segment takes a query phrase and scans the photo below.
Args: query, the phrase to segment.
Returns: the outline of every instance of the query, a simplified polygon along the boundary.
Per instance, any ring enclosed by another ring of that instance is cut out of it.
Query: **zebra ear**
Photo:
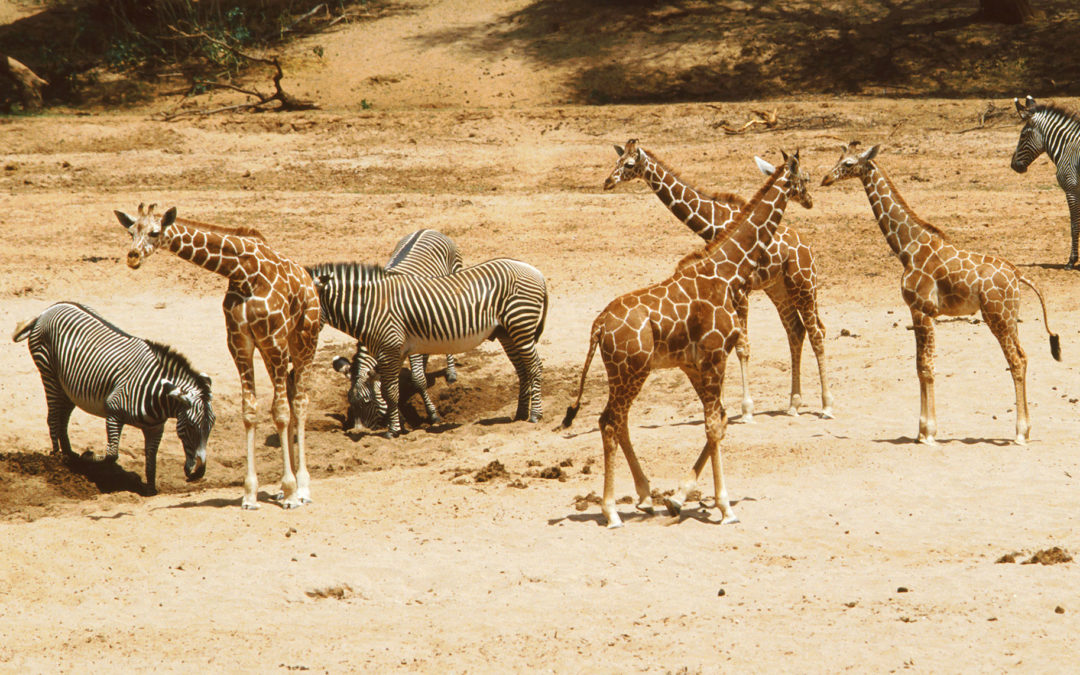
[[[328,286],[332,278],[331,274],[322,274],[317,276],[314,280],[315,286],[318,291],[322,291],[326,286]]]
[[[166,380],[162,382],[162,392],[164,397],[171,399],[176,403],[180,405],[181,409],[185,410],[191,406],[192,402],[191,398],[179,387],[171,381]]]
[[[1035,101],[1031,96],[1027,96],[1023,105],[1018,98],[1014,98],[1014,105],[1020,118],[1024,121],[1026,121],[1030,118],[1031,114],[1030,108],[1034,105]]]
[[[340,356],[333,359],[332,364],[334,370],[347,376],[351,376],[351,362],[347,358]]]
[[[625,151],[624,147],[617,144],[613,146],[615,150],[620,157],[625,153]]]
[[[118,210],[114,210],[114,213],[118,219],[121,225],[126,229],[130,230],[135,223],[135,219],[123,212]]]

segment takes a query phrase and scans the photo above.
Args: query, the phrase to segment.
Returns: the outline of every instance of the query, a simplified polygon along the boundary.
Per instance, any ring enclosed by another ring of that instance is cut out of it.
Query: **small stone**
[[[1054,610],[1056,614],[1064,614],[1065,610],[1062,606],[1058,605],[1057,607],[1056,605],[1055,610]]]
[[[720,588],[718,591],[717,595],[718,597],[722,597],[726,595],[726,591],[724,588]]]
[[[908,588],[903,586],[899,586],[901,587],[898,587],[896,592],[899,593],[905,593],[910,592]]]

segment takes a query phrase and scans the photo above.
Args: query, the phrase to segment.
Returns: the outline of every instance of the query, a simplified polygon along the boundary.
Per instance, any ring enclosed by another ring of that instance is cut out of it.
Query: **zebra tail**
[[[1043,296],[1037,286],[1025,277],[1020,276],[1019,279],[1033,290],[1039,299],[1044,315],[1044,326],[1048,332],[1051,352],[1053,358],[1057,361],[1061,361],[1061,352],[1059,335],[1053,332],[1049,329],[1047,310]]]
[[[13,342],[18,342],[26,339],[36,322],[37,317],[21,321],[17,324],[12,336]]]
[[[558,431],[566,429],[570,427],[580,408],[584,388],[587,374],[589,370],[595,351],[603,331],[598,318],[593,324],[587,356],[584,364],[579,383],[579,388],[575,402],[570,406],[568,406],[566,414],[561,424],[554,431]]]

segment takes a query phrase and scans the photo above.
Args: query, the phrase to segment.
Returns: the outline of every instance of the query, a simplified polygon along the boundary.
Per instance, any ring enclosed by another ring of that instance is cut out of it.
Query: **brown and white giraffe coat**
[[[689,490],[693,489],[706,461],[712,459],[715,496],[724,523],[737,522],[724,485],[720,447],[727,421],[721,399],[726,357],[743,333],[733,300],[762,260],[791,197],[810,209],[812,203],[805,188],[806,176],[799,171],[798,152],[774,172],[744,210],[739,222],[725,238],[714,240],[701,251],[686,256],[669,279],[614,299],[592,324],[590,344],[575,403],[569,407],[561,428],[568,427],[579,409],[586,376],[597,346],[607,371],[610,397],[600,417],[605,463],[603,510],[610,528],[621,526],[614,499],[614,455],[621,445],[634,477],[639,509],[652,512],[651,490],[631,445],[627,423],[629,410],[651,370],[678,367],[688,376],[705,408],[706,443],[689,475],[682,481],[676,494],[667,500],[668,510],[678,514]]]
[[[1010,262],[993,256],[962,250],[947,242],[939,229],[918,217],[905,202],[888,177],[873,161],[880,147],[874,146],[860,153],[854,143],[844,147],[840,160],[822,180],[823,187],[843,179],[858,178],[862,183],[886,241],[903,266],[901,281],[902,294],[911,311],[916,341],[916,364],[920,385],[920,410],[918,442],[934,444],[937,431],[934,392],[934,318],[940,315],[962,316],[981,311],[983,319],[1000,343],[1014,381],[1017,408],[1016,443],[1026,445],[1031,431],[1026,396],[1026,355],[1019,342],[1017,327],[1020,309],[1020,282],[1030,286],[1039,298],[1046,325],[1046,307],[1040,290]],[[1060,360],[1059,338],[1047,326],[1053,358]]]
[[[741,422],[752,422],[754,406],[749,387],[749,345],[747,329],[748,291],[763,290],[775,306],[788,338],[791,363],[791,385],[788,414],[797,415],[802,402],[801,389],[801,356],[804,337],[808,334],[817,361],[822,395],[822,415],[831,419],[833,402],[826,375],[824,350],[825,328],[819,316],[817,304],[817,275],[813,252],[794,229],[781,223],[766,247],[759,266],[750,277],[747,292],[736,298],[736,309],[743,329],[736,349],[740,364],[743,393]],[[660,159],[631,139],[625,147],[615,146],[620,159],[602,187],[606,190],[614,189],[619,183],[640,179],[647,184],[678,220],[707,242],[726,237],[737,223],[748,202],[732,193],[706,194],[685,182]],[[774,168],[759,162],[759,167],[768,175]]]
[[[128,266],[136,270],[145,258],[161,248],[230,280],[223,304],[227,334],[227,344],[241,378],[247,462],[244,494],[241,504],[246,509],[257,508],[258,479],[255,470],[256,399],[253,354],[258,348],[274,386],[272,415],[281,443],[283,458],[280,501],[285,508],[294,508],[311,501],[310,480],[305,461],[305,426],[309,396],[307,392],[309,369],[314,359],[320,328],[320,304],[313,281],[302,267],[275,252],[258,231],[250,228],[228,228],[177,218],[175,206],[158,217],[153,204],[146,211],[140,203],[137,218],[116,210],[116,216],[132,237],[132,246],[127,257]]]

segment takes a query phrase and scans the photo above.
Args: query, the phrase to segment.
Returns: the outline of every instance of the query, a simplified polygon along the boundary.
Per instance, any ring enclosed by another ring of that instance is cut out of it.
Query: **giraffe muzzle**
[[[129,268],[134,269],[138,269],[141,264],[141,256],[137,250],[131,250],[127,255],[126,261]]]

